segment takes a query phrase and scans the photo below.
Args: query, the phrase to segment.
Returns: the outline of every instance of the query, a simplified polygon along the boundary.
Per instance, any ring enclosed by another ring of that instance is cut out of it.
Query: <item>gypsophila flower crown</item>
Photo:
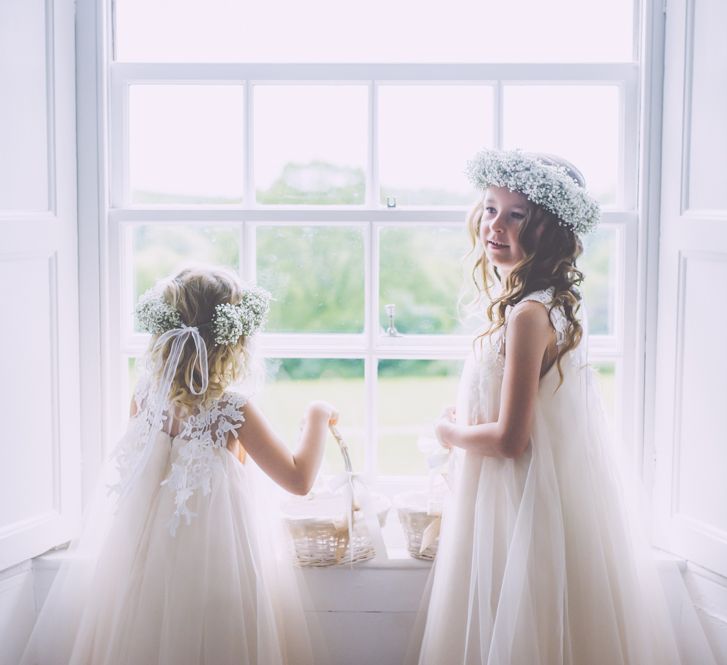
[[[213,338],[216,345],[231,345],[236,343],[241,336],[249,337],[264,325],[269,308],[270,293],[259,287],[245,287],[240,303],[235,304],[227,303],[216,305],[214,313],[210,322]],[[184,326],[179,312],[164,300],[159,287],[155,286],[143,294],[139,300],[135,310],[136,319],[141,330],[156,335],[160,335],[170,330]]]
[[[533,203],[540,206],[557,217],[560,224],[569,228],[579,234],[587,234],[595,228],[600,218],[600,206],[568,172],[564,166],[547,164],[532,156],[517,150],[507,151],[483,150],[467,163],[465,173],[470,181],[478,188],[484,190],[491,186],[503,187],[511,191],[522,193]]]
[[[141,330],[155,335],[159,335],[171,329],[181,327],[182,324],[180,315],[173,307],[163,300],[157,287],[148,290],[140,297],[135,310],[136,319]]]

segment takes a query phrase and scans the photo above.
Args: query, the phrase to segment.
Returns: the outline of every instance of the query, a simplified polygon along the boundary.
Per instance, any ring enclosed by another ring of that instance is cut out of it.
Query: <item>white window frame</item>
[[[126,399],[126,357],[143,353],[147,338],[129,332],[122,305],[130,291],[126,280],[128,248],[124,245],[124,228],[133,223],[193,223],[234,225],[240,230],[241,274],[247,280],[254,279],[254,229],[261,224],[289,224],[360,225],[364,228],[366,309],[364,333],[356,335],[263,334],[260,352],[267,357],[363,358],[365,362],[366,400],[366,473],[369,479],[396,486],[413,482],[410,477],[375,478],[377,440],[376,359],[462,358],[468,348],[468,337],[443,335],[439,336],[411,335],[393,339],[379,334],[377,230],[385,226],[441,224],[463,228],[467,207],[409,207],[389,210],[379,204],[376,140],[377,84],[484,84],[494,86],[494,147],[502,146],[503,84],[617,85],[621,93],[620,208],[604,208],[602,226],[617,228],[619,251],[613,266],[615,282],[614,334],[589,338],[590,361],[615,361],[617,386],[622,397],[617,402],[617,428],[640,464],[643,395],[640,387],[643,382],[641,324],[626,326],[625,321],[642,321],[641,291],[624,286],[643,283],[643,257],[638,244],[643,235],[643,206],[638,199],[642,71],[639,63],[511,64],[147,64],[111,62],[109,66],[109,141],[110,205],[107,216],[106,245],[109,306],[107,334],[109,433],[120,430]],[[245,86],[245,189],[243,205],[207,206],[133,206],[128,204],[128,90],[130,85],[143,83],[236,84]],[[253,163],[253,86],[266,83],[289,84],[365,84],[369,91],[369,142],[365,204],[358,206],[303,206],[257,205],[254,200]]]

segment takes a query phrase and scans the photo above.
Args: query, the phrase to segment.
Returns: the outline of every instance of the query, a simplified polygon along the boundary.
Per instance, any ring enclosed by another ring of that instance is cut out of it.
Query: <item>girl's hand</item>
[[[306,411],[306,419],[311,420],[322,419],[326,421],[327,425],[333,425],[337,424],[339,417],[339,413],[335,406],[325,401],[314,401],[309,404]]]
[[[441,446],[445,448],[452,448],[453,444],[449,440],[453,427],[453,423],[449,420],[441,417],[435,424],[434,431],[437,439]]]
[[[442,447],[452,448],[453,444],[450,441],[456,419],[456,411],[454,407],[450,406],[443,411],[440,418],[435,424],[434,429],[436,437]]]

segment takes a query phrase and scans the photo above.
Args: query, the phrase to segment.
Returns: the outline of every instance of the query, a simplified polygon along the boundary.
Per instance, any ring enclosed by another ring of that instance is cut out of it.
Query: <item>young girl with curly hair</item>
[[[248,454],[262,471],[291,493],[306,494],[320,467],[328,426],[337,420],[336,408],[322,401],[308,405],[297,453],[291,454],[252,401],[229,386],[251,373],[250,339],[264,322],[270,294],[254,287],[244,287],[235,274],[219,268],[186,269],[158,284],[142,297],[137,308],[138,323],[152,338],[131,405],[131,416],[126,433],[114,449],[99,494],[86,515],[81,537],[73,544],[44,605],[22,662],[38,665],[313,665],[313,649],[292,566],[280,565],[278,559],[284,551],[271,537],[276,516],[256,492],[255,468],[245,459]]]
[[[487,324],[476,340],[463,373],[457,407],[447,409],[434,428],[440,443],[455,453],[454,491],[443,517],[440,545],[411,655],[418,665],[665,665],[686,662],[713,663],[707,649],[691,661],[672,635],[666,604],[648,548],[629,523],[629,510],[608,438],[596,382],[586,358],[586,331],[577,260],[582,250],[580,235],[590,232],[598,222],[600,208],[585,190],[583,177],[569,162],[553,156],[509,151],[483,151],[468,166],[468,175],[484,194],[467,219],[476,259],[474,274]]]

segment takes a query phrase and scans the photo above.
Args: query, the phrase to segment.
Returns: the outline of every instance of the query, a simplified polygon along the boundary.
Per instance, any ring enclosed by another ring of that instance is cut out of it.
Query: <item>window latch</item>
[[[400,334],[396,328],[395,324],[396,304],[385,304],[385,310],[388,317],[388,326],[385,332],[387,336],[392,337],[398,337],[402,335]]]

